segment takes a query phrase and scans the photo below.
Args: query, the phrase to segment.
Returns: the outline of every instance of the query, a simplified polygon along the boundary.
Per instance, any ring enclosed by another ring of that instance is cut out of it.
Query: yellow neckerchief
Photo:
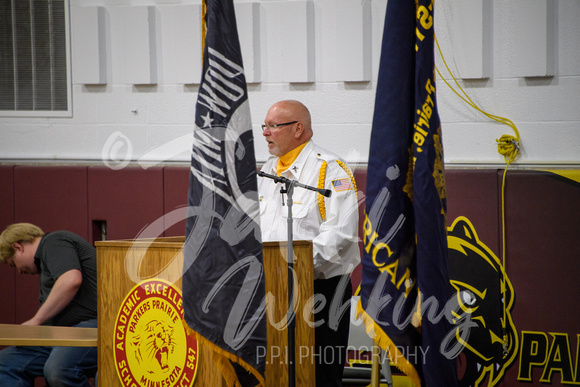
[[[282,172],[286,171],[290,166],[295,161],[302,150],[307,144],[309,142],[305,142],[307,143],[302,144],[283,155],[279,157],[276,169],[277,176],[280,176]]]

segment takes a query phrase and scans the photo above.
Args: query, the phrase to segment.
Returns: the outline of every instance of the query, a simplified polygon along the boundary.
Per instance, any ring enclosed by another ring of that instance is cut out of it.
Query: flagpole
[[[380,371],[379,369],[380,365],[379,358],[380,356],[378,343],[373,339],[372,356],[371,381],[371,387],[380,387]]]
[[[201,40],[202,38],[201,45],[201,51],[202,65],[203,63],[203,57],[205,46],[205,42],[207,31],[206,19],[207,7],[206,0],[202,0],[201,17]]]

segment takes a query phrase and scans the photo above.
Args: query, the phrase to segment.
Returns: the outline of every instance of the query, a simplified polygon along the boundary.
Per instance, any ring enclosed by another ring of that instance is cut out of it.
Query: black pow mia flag
[[[197,101],[188,198],[188,217],[186,223],[186,241],[184,246],[183,293],[185,320],[189,328],[197,333],[198,340],[213,350],[213,362],[218,366],[229,385],[264,385],[265,356],[258,356],[266,347],[265,292],[255,156],[248,98],[233,4],[231,0],[206,0],[207,9],[205,14],[207,30],[204,49],[202,78]]]

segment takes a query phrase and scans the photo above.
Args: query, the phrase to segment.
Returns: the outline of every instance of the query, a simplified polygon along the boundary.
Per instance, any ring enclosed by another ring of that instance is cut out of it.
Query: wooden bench
[[[0,324],[0,345],[4,346],[8,345],[25,346],[61,346],[84,347],[96,347],[98,343],[97,328],[79,328],[48,326],[33,326],[13,324]]]
[[[97,328],[86,328],[51,326],[33,326],[13,324],[0,324],[0,346],[6,346],[10,345],[21,346],[60,346],[83,347],[97,347],[98,341],[98,335]],[[44,385],[44,379],[39,377],[35,382],[35,386],[40,385]],[[96,385],[93,379],[89,379],[90,385]]]

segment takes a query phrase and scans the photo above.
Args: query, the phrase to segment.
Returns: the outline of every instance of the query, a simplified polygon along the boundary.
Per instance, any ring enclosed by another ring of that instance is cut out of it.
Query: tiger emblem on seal
[[[135,348],[135,357],[138,363],[142,365],[152,374],[157,367],[163,372],[169,371],[169,355],[173,353],[175,345],[172,340],[173,329],[162,321],[152,320],[145,325],[144,329],[135,336],[132,343]]]

